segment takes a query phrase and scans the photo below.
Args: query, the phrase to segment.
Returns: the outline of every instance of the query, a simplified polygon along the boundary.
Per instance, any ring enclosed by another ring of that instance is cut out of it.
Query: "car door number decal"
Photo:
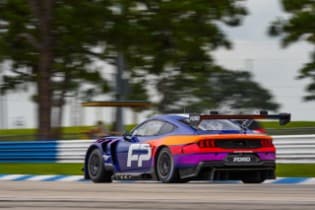
[[[143,161],[147,161],[151,159],[151,148],[149,144],[131,144],[129,147],[127,161],[127,167],[131,167],[132,163],[132,161],[137,161],[137,165],[138,167],[142,167],[143,163]]]

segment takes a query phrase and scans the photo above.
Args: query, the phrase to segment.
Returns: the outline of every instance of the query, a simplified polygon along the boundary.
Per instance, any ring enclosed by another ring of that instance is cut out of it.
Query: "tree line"
[[[236,27],[240,25],[248,12],[243,0],[111,0],[40,0],[12,0],[8,1],[0,1],[0,61],[6,67],[1,69],[3,76],[3,84],[1,84],[1,95],[10,90],[19,90],[29,86],[36,86],[36,93],[31,99],[38,104],[38,138],[47,139],[59,136],[65,100],[78,94],[89,100],[99,94],[107,93],[113,96],[117,95],[117,88],[112,88],[109,81],[105,79],[103,71],[94,65],[96,61],[104,61],[116,66],[123,60],[123,71],[129,75],[128,80],[117,86],[129,90],[119,99],[149,100],[148,87],[154,90],[159,97],[154,107],[158,112],[179,112],[186,111],[197,112],[224,107],[228,109],[247,110],[261,109],[276,110],[281,106],[275,102],[271,93],[255,81],[250,73],[242,69],[236,70],[227,69],[217,64],[211,53],[222,47],[228,49],[232,48],[232,42],[225,35],[221,25]],[[286,46],[303,38],[312,44],[315,43],[314,13],[315,3],[310,0],[282,0],[282,4],[285,11],[293,14],[288,18],[275,21],[269,28],[270,34],[282,36],[282,43]],[[311,78],[312,82],[308,87],[307,100],[315,99],[314,93],[315,85],[314,69],[315,55],[312,60],[301,69],[300,78]]]

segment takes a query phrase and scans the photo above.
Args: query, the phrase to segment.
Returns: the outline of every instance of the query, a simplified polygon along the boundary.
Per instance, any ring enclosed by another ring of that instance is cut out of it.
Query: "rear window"
[[[240,126],[228,120],[202,120],[197,127],[198,129],[203,130],[241,130]]]

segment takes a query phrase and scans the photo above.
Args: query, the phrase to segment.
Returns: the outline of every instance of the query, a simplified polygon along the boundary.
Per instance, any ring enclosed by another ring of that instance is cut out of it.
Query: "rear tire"
[[[263,176],[261,175],[263,174],[258,173],[254,173],[242,178],[242,182],[246,184],[259,184],[264,182],[265,181],[265,177]]]
[[[88,170],[88,174],[91,180],[95,183],[102,183],[106,182],[108,183],[112,181],[111,179],[112,173],[111,171],[106,171],[105,168],[104,163],[101,152],[99,149],[94,149],[90,154],[88,158],[87,166]]]
[[[183,183],[188,181],[190,180],[182,180],[179,178],[179,174],[177,168],[176,170],[173,158],[173,157],[170,151],[167,147],[161,149],[157,156],[156,167],[156,173],[157,177],[161,182],[166,183]]]

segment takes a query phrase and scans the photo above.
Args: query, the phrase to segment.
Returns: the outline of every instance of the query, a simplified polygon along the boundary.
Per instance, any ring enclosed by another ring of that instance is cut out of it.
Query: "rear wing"
[[[193,125],[199,124],[200,121],[208,119],[231,119],[240,120],[245,119],[243,120],[256,119],[274,119],[279,120],[279,124],[281,125],[285,125],[290,122],[291,118],[291,114],[289,113],[272,114],[268,114],[268,112],[263,111],[259,113],[261,114],[220,114],[217,112],[212,112],[209,114],[190,114],[189,116],[189,120]]]

